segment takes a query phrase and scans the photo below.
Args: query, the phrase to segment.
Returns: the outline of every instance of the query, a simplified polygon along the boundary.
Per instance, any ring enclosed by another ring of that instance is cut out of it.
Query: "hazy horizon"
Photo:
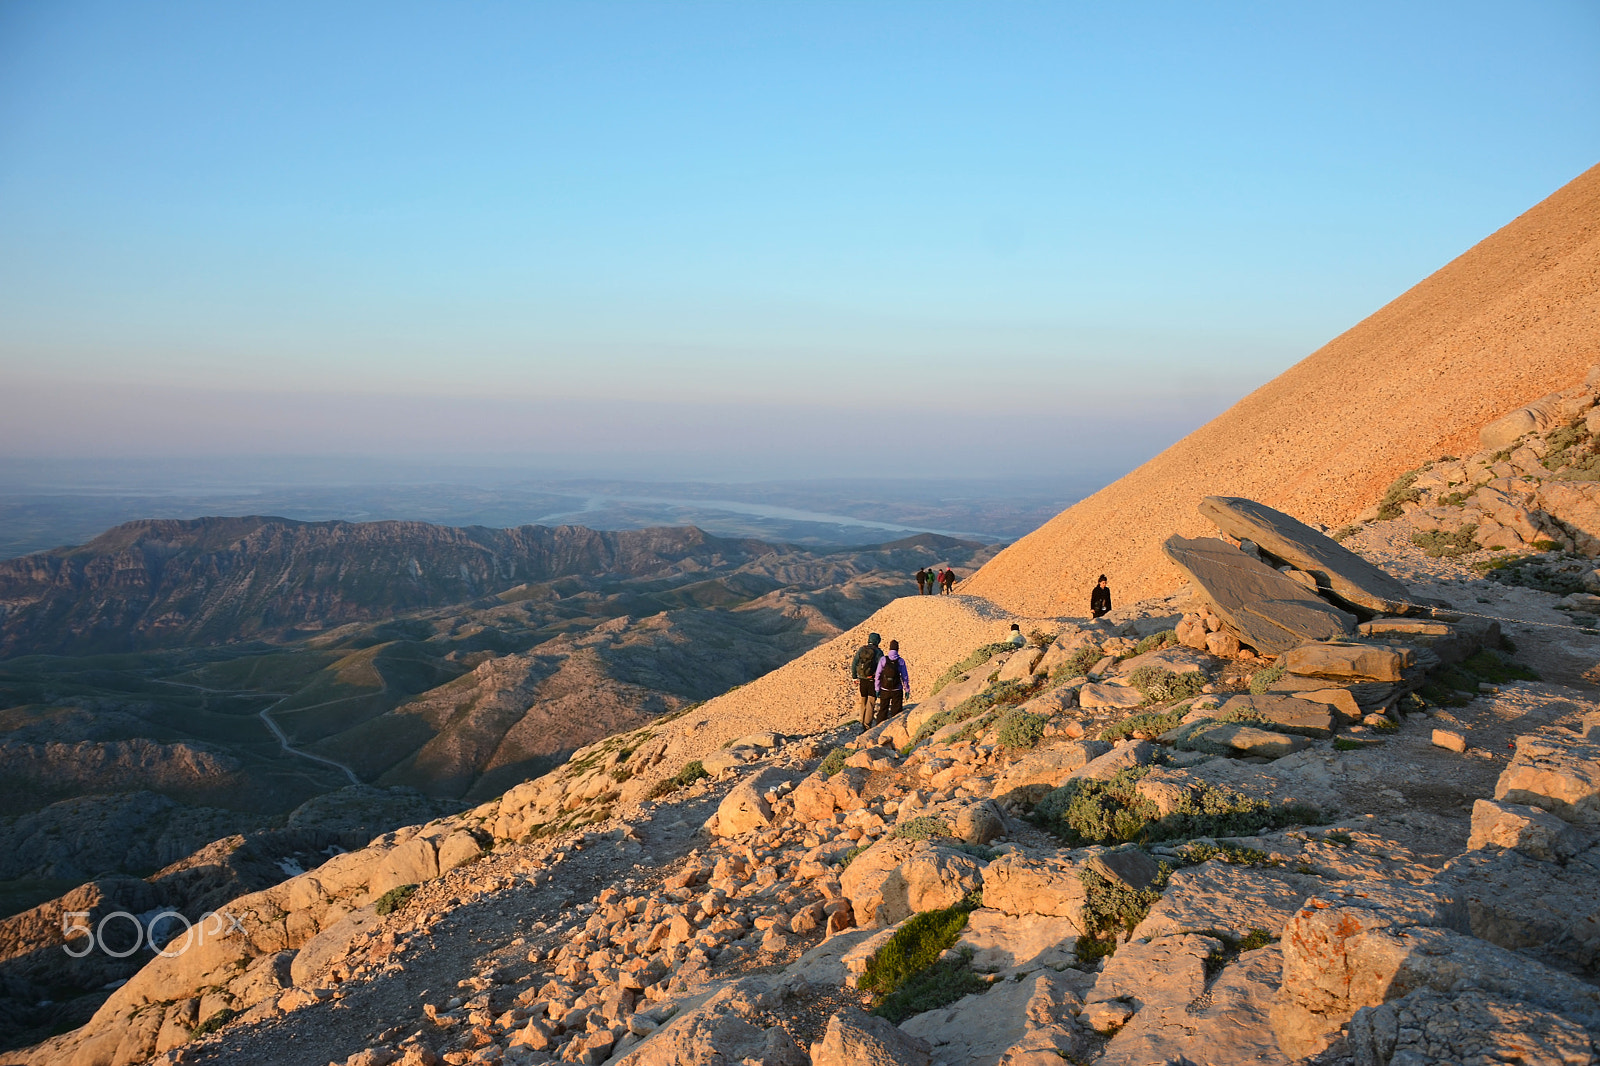
[[[652,477],[762,479],[885,470],[896,476],[1114,476],[1157,452],[1355,323],[1600,159],[1600,7],[1556,0],[1528,5],[1154,6],[492,4],[461,6],[24,3],[0,4],[0,454],[10,458],[365,455],[405,461],[497,456],[532,467]]]

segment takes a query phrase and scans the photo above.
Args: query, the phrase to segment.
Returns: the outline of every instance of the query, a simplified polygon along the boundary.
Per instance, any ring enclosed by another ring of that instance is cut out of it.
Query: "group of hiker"
[[[924,568],[917,571],[915,575],[919,591],[923,595],[934,594],[936,590],[944,594],[951,594],[956,580],[955,572],[949,568],[942,568],[937,571],[930,568]]]
[[[864,732],[902,712],[910,688],[909,673],[905,658],[900,654],[898,641],[890,640],[887,651],[882,650],[880,633],[870,633],[865,644],[856,651],[850,666],[850,678],[858,693],[860,729]],[[1109,585],[1106,575],[1100,575],[1090,599],[1091,616],[1098,618],[1112,610]],[[945,569],[936,573],[925,570],[917,572],[918,588],[925,594],[930,593],[936,582],[947,594],[954,582],[953,570]],[[1018,649],[1027,643],[1017,623],[1012,623],[1005,641]]]
[[[858,687],[860,724],[863,732],[901,712],[909,689],[909,674],[905,659],[900,655],[898,641],[890,640],[887,651],[880,650],[881,636],[877,633],[870,633],[866,644],[857,650],[851,665],[851,677]]]

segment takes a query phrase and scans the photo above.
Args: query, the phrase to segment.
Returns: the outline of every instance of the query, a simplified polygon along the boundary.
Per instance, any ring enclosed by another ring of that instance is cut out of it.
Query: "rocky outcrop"
[[[1220,540],[1171,537],[1162,545],[1168,558],[1195,582],[1203,592],[1212,610],[1245,642],[1262,654],[1277,655],[1305,642],[1345,637],[1354,633],[1355,617],[1329,604],[1312,591]]]
[[[1412,609],[1411,594],[1399,581],[1322,533],[1284,513],[1252,500],[1235,497],[1210,496],[1201,501],[1199,512],[1230,537],[1253,542],[1259,549],[1315,578],[1318,587],[1325,588],[1348,603],[1382,614],[1403,614]]]

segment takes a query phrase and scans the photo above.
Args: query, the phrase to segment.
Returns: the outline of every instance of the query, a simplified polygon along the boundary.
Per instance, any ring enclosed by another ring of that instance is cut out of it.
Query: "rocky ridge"
[[[858,737],[840,676],[865,626],[706,706],[581,749],[562,768],[463,814],[408,828],[230,905],[242,931],[145,964],[81,1030],[35,1048],[21,1061],[239,1063],[680,1063],[755,1059],[766,1063],[1232,1062],[1408,1063],[1593,1061],[1600,1022],[1591,885],[1600,850],[1600,714],[1575,662],[1595,663],[1600,641],[1557,611],[1562,594],[1486,578],[1469,567],[1503,553],[1429,557],[1413,524],[1383,518],[1337,542],[1309,525],[1293,531],[1315,553],[1292,565],[1290,545],[1214,536],[1188,587],[1097,620],[1019,619],[1036,639],[1021,649],[995,643],[1014,616],[967,597],[899,599],[868,622],[908,648],[916,704]],[[1273,615],[1273,636],[1314,615],[1317,626],[1279,654],[1253,644],[1253,622],[1280,581],[1333,611]],[[1406,580],[1398,614],[1378,614],[1351,602],[1361,546]],[[1221,500],[1207,509],[1264,516],[1253,501]],[[1534,680],[1519,658],[1564,683]]]

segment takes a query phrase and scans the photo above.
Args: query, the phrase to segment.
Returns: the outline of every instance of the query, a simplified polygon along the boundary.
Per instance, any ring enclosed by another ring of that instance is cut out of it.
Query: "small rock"
[[[1465,752],[1468,746],[1465,737],[1458,732],[1435,728],[1432,732],[1432,743],[1436,746],[1460,753]]]

